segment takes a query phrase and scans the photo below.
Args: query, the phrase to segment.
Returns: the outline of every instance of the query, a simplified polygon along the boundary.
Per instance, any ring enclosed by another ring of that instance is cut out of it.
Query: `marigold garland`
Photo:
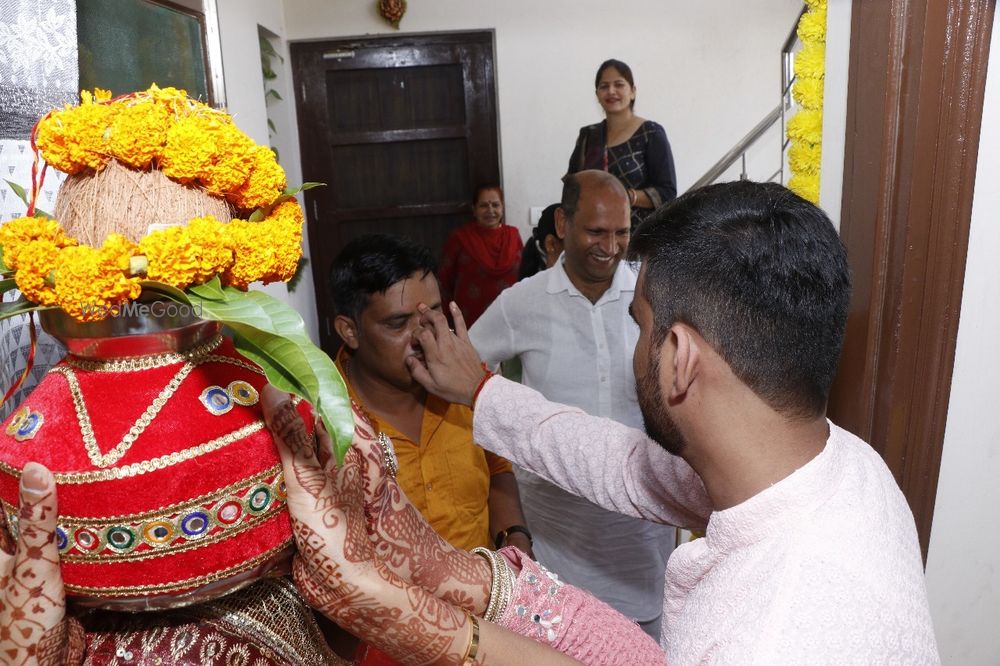
[[[788,122],[786,132],[791,142],[788,160],[791,175],[787,186],[802,197],[815,203],[819,202],[823,112],[823,92],[825,73],[825,55],[827,0],[806,0],[808,9],[802,16],[797,27],[797,33],[803,45],[794,62],[795,81],[792,90],[792,97],[801,108]]]
[[[109,234],[100,248],[78,244],[54,218],[22,217],[0,226],[0,246],[4,262],[25,298],[38,305],[57,306],[80,321],[101,320],[141,294],[141,280],[148,279],[182,289],[220,277],[223,284],[245,289],[253,282],[287,281],[295,274],[301,254],[303,213],[296,199],[285,193],[286,177],[270,148],[257,145],[236,126],[229,115],[188,98],[184,91],[153,86],[148,90],[112,100],[106,91],[82,92],[80,105],[49,113],[38,124],[33,138],[47,163],[69,174],[102,170],[112,158],[135,169],[159,169],[181,185],[204,188],[209,194],[225,198],[247,217],[226,222],[208,216],[191,219],[184,225],[151,231],[137,245],[117,233]]]
[[[238,219],[223,223],[210,216],[192,219],[187,224],[154,231],[143,238],[137,246],[118,234],[110,234],[100,250],[78,244],[66,235],[55,220],[39,218],[18,218],[0,227],[0,244],[4,249],[4,260],[11,269],[16,268],[15,283],[28,300],[46,306],[57,306],[81,321],[93,321],[111,314],[113,308],[139,296],[142,279],[154,280],[181,289],[206,282],[219,274],[223,284],[245,289],[255,282],[287,281],[294,275],[301,253],[303,214],[297,200],[289,199],[279,203],[264,220],[254,222]],[[134,272],[132,258],[141,258],[145,268],[145,275]],[[44,232],[27,239],[24,231],[35,226]]]
[[[48,113],[38,124],[35,135],[36,144],[46,162],[57,169],[71,175],[91,170],[100,172],[112,158],[136,169],[157,168],[178,183],[203,187],[215,196],[224,196],[246,216],[259,207],[270,205],[282,192],[286,185],[284,173],[270,148],[257,145],[236,126],[228,114],[190,98],[181,90],[153,86],[147,90],[111,99],[108,91],[81,92],[81,104]]]

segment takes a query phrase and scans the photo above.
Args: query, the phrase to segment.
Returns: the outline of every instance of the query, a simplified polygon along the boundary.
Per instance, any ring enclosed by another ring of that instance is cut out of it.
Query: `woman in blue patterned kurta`
[[[611,59],[601,64],[595,78],[596,95],[606,115],[606,119],[600,123],[581,128],[569,165],[568,174],[588,169],[605,170],[618,177],[627,189],[632,211],[632,224],[633,228],[655,209],[676,197],[676,177],[672,153],[663,127],[656,122],[637,116],[634,112],[636,90],[631,69],[623,62]]]

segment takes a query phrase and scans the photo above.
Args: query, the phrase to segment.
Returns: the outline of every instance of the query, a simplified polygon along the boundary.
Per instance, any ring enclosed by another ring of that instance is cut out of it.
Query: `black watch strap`
[[[508,536],[513,533],[523,533],[527,538],[531,546],[533,542],[531,533],[527,527],[522,525],[512,525],[501,531],[495,536],[495,545],[496,549],[502,548]]]

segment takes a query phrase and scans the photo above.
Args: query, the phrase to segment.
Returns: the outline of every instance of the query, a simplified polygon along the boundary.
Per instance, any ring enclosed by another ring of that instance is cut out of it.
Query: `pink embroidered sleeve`
[[[659,645],[634,622],[587,592],[559,581],[556,577],[512,546],[498,551],[519,573],[515,581],[511,600],[505,612],[496,622],[504,628],[547,645],[589,666],[626,666],[664,664],[666,658]]]

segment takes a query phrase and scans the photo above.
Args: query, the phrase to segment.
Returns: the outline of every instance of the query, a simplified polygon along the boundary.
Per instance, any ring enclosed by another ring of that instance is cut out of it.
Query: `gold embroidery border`
[[[119,467],[85,472],[54,473],[57,484],[73,485],[135,477],[170,467],[218,450],[243,439],[265,428],[265,421],[259,419],[227,434],[195,446],[148,460]],[[19,480],[22,472],[0,459],[0,470]]]
[[[66,584],[65,589],[72,593],[83,596],[114,597],[122,597],[139,596],[160,593],[167,594],[174,591],[200,587],[252,569],[273,557],[283,550],[294,544],[294,539],[290,538],[277,546],[247,561],[224,570],[189,579],[168,583],[132,586],[94,587]]]
[[[102,361],[83,359],[70,355],[65,359],[65,363],[73,368],[91,372],[135,372],[158,368],[184,362],[191,362],[196,364],[203,358],[210,355],[222,344],[222,334],[216,334],[206,342],[194,347],[186,352],[168,352],[150,355],[126,357]]]
[[[59,526],[71,525],[74,529],[82,527],[111,527],[121,523],[149,522],[153,520],[162,519],[164,514],[182,513],[207,503],[220,501],[241,488],[260,484],[268,478],[280,475],[283,467],[278,463],[247,478],[208,492],[196,498],[135,514],[124,514],[102,517],[90,517],[60,516]],[[17,514],[18,508],[0,498],[0,506],[9,514]]]
[[[64,562],[81,563],[105,563],[140,562],[145,560],[166,558],[179,553],[216,544],[229,539],[257,527],[262,523],[277,516],[286,504],[285,500],[275,497],[265,512],[257,514],[250,513],[250,518],[236,525],[228,526],[218,524],[213,515],[209,517],[209,522],[214,526],[219,526],[225,528],[221,532],[185,542],[177,545],[154,547],[144,552],[85,554],[60,554],[60,560]],[[104,541],[103,536],[101,540],[103,548]],[[142,540],[141,535],[136,538]]]

